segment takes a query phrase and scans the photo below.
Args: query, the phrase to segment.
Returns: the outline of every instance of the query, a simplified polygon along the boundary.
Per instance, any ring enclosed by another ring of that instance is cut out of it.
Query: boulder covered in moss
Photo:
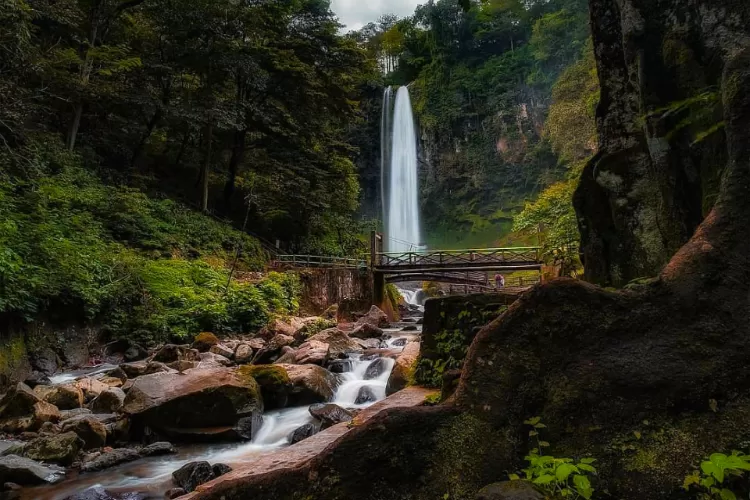
[[[280,365],[246,365],[238,368],[238,372],[240,376],[253,378],[259,385],[263,400],[265,409],[268,410],[282,408],[287,405],[289,394],[293,387],[292,382],[285,368]]]
[[[288,406],[299,406],[332,401],[335,390],[338,385],[338,381],[332,373],[322,367],[315,365],[295,365],[283,364],[278,366],[282,367],[287,373],[291,381],[292,386],[288,394]]]
[[[387,394],[390,395],[403,389],[408,385],[414,382],[414,377],[417,361],[420,351],[420,342],[410,342],[405,346],[403,351],[396,359],[387,383],[386,390]]]
[[[175,429],[221,427],[233,427],[241,418],[250,417],[263,411],[263,402],[258,384],[253,377],[242,376],[238,371],[230,368],[191,369],[183,373],[159,373],[143,376],[136,379],[127,394],[123,409],[138,425],[147,425],[155,429]]]
[[[93,415],[82,415],[65,421],[62,425],[62,432],[74,432],[83,441],[83,449],[93,449],[103,447],[105,444],[107,436],[107,430],[105,424],[101,422]]]
[[[200,352],[205,352],[209,351],[212,346],[218,345],[220,341],[216,335],[210,332],[202,332],[196,336],[192,344],[192,348],[197,350]]]
[[[71,465],[76,458],[84,443],[78,435],[74,432],[66,432],[62,434],[45,436],[34,439],[23,448],[23,456],[30,459],[45,462],[50,462],[66,466]]]

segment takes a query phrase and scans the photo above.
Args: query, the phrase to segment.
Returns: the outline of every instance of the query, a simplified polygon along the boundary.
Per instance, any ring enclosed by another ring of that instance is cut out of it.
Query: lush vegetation
[[[188,336],[203,331],[251,331],[264,325],[271,315],[295,313],[298,287],[293,278],[274,274],[262,280],[251,272],[264,269],[268,256],[262,236],[290,250],[329,254],[350,254],[367,247],[360,235],[369,226],[355,221],[360,189],[354,162],[357,150],[346,140],[350,126],[364,118],[358,96],[378,77],[376,64],[354,40],[339,34],[340,26],[326,1],[263,2],[132,0],[63,1],[1,0],[0,13],[0,315],[25,319],[42,318],[63,323],[90,321],[104,326],[114,335],[154,340]]]
[[[585,92],[590,91],[591,73],[587,71],[593,58],[584,55],[588,33],[586,0],[523,1],[519,0],[483,0],[479,2],[442,0],[425,2],[411,17],[400,20],[388,15],[362,29],[356,36],[388,74],[386,84],[410,84],[423,139],[422,199],[430,246],[458,247],[523,242],[523,237],[502,238],[513,230],[513,218],[546,187],[565,180],[572,165],[573,146],[565,146],[565,134],[573,134],[568,127],[576,120],[586,120],[584,154],[592,154],[593,121],[589,120],[588,107],[582,115],[574,87],[558,84],[554,93],[552,89],[561,74],[568,82],[586,80]],[[576,146],[582,143],[576,135]]]

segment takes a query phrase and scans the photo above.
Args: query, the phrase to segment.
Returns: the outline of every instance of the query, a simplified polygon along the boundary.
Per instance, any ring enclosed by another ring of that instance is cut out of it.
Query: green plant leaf
[[[559,465],[555,471],[555,475],[558,481],[563,482],[567,480],[570,475],[574,472],[580,472],[578,468],[572,464],[566,463],[562,463],[564,464]]]
[[[555,476],[548,474],[544,474],[534,480],[533,483],[539,485],[545,485],[549,484],[554,481],[555,481]]]
[[[736,495],[730,490],[725,488],[720,491],[720,494],[721,500],[736,500]]]
[[[580,463],[585,464],[591,464],[597,461],[596,460],[595,458],[584,458],[580,460]]]
[[[508,474],[509,480],[513,481],[520,480],[520,476],[516,474]]]
[[[592,466],[584,463],[580,463],[577,465],[580,470],[589,472],[593,473],[596,473],[596,469]]]
[[[540,441],[539,444],[540,447],[549,447],[550,445],[550,443],[545,441]]]
[[[718,483],[722,483],[724,479],[724,472],[717,464],[712,461],[705,461],[701,463],[701,469],[705,475],[714,477],[718,482]]]
[[[573,476],[573,482],[576,489],[578,493],[586,499],[590,499],[593,494],[590,481],[586,476],[577,474]]]

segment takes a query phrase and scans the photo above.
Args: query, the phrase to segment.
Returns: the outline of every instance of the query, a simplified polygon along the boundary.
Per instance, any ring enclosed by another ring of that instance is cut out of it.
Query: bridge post
[[[372,284],[372,296],[373,304],[381,308],[385,300],[385,274],[375,270],[378,264],[378,253],[382,251],[383,247],[383,236],[376,231],[371,231],[370,253],[371,252],[370,272]]]

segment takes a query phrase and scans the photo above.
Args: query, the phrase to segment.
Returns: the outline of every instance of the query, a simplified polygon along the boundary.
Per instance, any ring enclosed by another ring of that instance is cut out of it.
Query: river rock
[[[32,415],[34,411],[34,405],[42,400],[33,391],[33,390],[23,383],[18,383],[15,387],[11,388],[0,401],[0,419],[15,417],[20,417]]]
[[[330,372],[339,374],[344,373],[351,372],[353,369],[353,362],[349,359],[337,359],[329,362],[327,367]]]
[[[212,470],[214,474],[215,477],[219,477],[228,473],[232,471],[231,467],[225,464],[219,463],[220,464],[215,464],[212,466]]]
[[[83,407],[84,401],[84,393],[79,387],[73,384],[65,384],[67,385],[49,386],[40,385],[34,388],[34,393],[41,399],[56,406],[61,410],[69,410]]]
[[[293,384],[286,369],[281,365],[246,365],[239,368],[238,372],[241,376],[254,378],[260,387],[261,392],[264,404],[264,409],[269,410],[287,407],[290,392],[293,390]]]
[[[215,475],[211,466],[208,462],[202,461],[200,462],[192,462],[185,465],[173,473],[172,476],[174,483],[183,489],[187,492],[192,492],[200,485],[215,479]]]
[[[546,497],[536,490],[529,482],[520,480],[495,483],[487,486],[479,491],[476,496],[476,500],[542,500]]]
[[[390,343],[392,347],[405,347],[409,342],[410,341],[406,338],[399,338]]]
[[[375,402],[378,400],[372,388],[368,386],[361,387],[355,400],[355,404],[358,405]]]
[[[299,427],[289,434],[288,438],[289,444],[294,444],[308,438],[315,434],[316,430],[315,426],[311,423],[307,423]]]
[[[199,360],[199,351],[193,348],[192,349],[185,346],[180,346],[172,344],[167,344],[157,351],[151,360],[154,361],[164,363],[171,363],[180,360],[195,361]],[[207,351],[211,347],[207,347],[204,352]]]
[[[197,367],[201,369],[214,368],[218,368],[225,367],[233,365],[233,362],[221,355],[216,354],[212,352],[204,352],[200,354],[200,361]]]
[[[168,364],[167,363],[167,367],[180,373],[187,371],[187,370],[197,368],[200,362],[201,361],[196,361],[179,360]],[[125,386],[123,386],[124,391],[125,390]]]
[[[127,362],[139,361],[145,359],[149,356],[148,350],[141,346],[137,344],[131,344],[125,351],[123,355],[123,359]]]
[[[356,323],[358,325],[368,324],[372,326],[380,328],[387,327],[389,323],[388,318],[385,312],[384,312],[376,306],[373,305],[367,314],[358,319]]]
[[[360,350],[360,346],[355,340],[350,338],[347,334],[337,328],[330,328],[308,338],[308,342],[312,342],[315,341],[328,344],[328,359],[334,359],[346,353]]]
[[[259,334],[259,336],[265,340],[270,340],[279,335],[294,337],[295,334],[304,324],[300,322],[290,323],[295,321],[294,317],[290,322],[286,322],[280,319],[276,319],[263,328]]]
[[[209,352],[222,356],[229,360],[233,358],[234,354],[233,350],[224,345],[220,344],[216,344],[209,349]]]
[[[388,380],[385,392],[389,395],[404,389],[413,379],[417,361],[420,351],[420,342],[412,342],[407,344],[401,353],[396,359]]]
[[[329,344],[316,340],[310,340],[303,343],[296,352],[294,358],[294,362],[297,364],[312,364],[323,365],[327,358],[329,349]]]
[[[379,338],[383,336],[383,330],[377,326],[372,325],[368,323],[362,323],[355,328],[349,335],[354,338],[364,339],[368,339]]]
[[[378,378],[388,371],[389,365],[388,361],[384,358],[377,358],[370,363],[365,371],[364,380],[373,380]]]
[[[309,411],[312,416],[321,422],[321,430],[323,430],[337,424],[353,420],[354,414],[339,406],[334,404],[329,403],[327,404],[314,404],[309,407]]]
[[[19,383],[8,392],[0,401],[0,431],[18,433],[38,429],[46,422],[59,422],[61,416],[57,407],[38,398],[26,384]]]
[[[165,498],[169,500],[172,500],[185,495],[189,492],[186,491],[182,488],[172,488],[165,493]]]
[[[117,388],[121,388],[124,384],[124,382],[121,378],[114,377],[104,376],[106,377],[101,377],[99,380],[103,383],[111,388],[113,387]]]
[[[258,384],[253,377],[242,376],[234,369],[224,368],[190,370],[182,374],[174,373],[160,373],[144,376],[136,379],[126,397],[123,410],[141,423],[157,429],[164,428],[198,428],[234,426],[239,419],[250,416],[263,410],[263,405]]]
[[[284,346],[281,350],[281,355],[273,364],[297,364],[297,350],[290,346]]]
[[[50,348],[45,348],[34,352],[28,357],[32,368],[48,376],[52,375],[57,372],[62,363],[58,355]]]
[[[129,448],[119,448],[108,452],[100,454],[91,460],[84,462],[81,467],[81,472],[92,472],[102,470],[124,463],[139,459],[141,456],[137,451]]]
[[[288,375],[292,385],[289,395],[289,406],[300,406],[329,401],[333,399],[335,389],[338,384],[336,377],[330,372],[319,366],[315,365],[278,365],[285,369]]]
[[[277,334],[268,341],[265,345],[255,356],[253,363],[256,364],[269,364],[274,362],[281,356],[283,347],[290,346],[294,343],[294,338],[291,336],[281,334]]]
[[[64,422],[69,419],[83,415],[89,415],[93,412],[87,408],[75,408],[77,409],[65,410],[60,412],[61,416],[61,422]]]
[[[215,334],[208,332],[202,332],[196,336],[193,343],[191,347],[199,352],[208,352],[211,347],[220,343],[219,339]]]
[[[382,343],[379,339],[372,338],[374,339],[353,339],[360,347],[361,350],[366,350],[377,349],[381,347]]]
[[[234,359],[237,364],[244,364],[248,363],[252,361],[254,355],[254,351],[250,344],[246,343],[240,343],[237,347],[234,353]]]
[[[122,408],[126,395],[122,389],[116,387],[112,387],[102,392],[90,403],[89,408],[96,413],[115,413]]]
[[[57,435],[39,437],[26,444],[23,450],[23,456],[30,459],[35,460],[55,463],[66,466],[71,465],[82,448],[83,442],[75,432],[65,432],[65,433]]]
[[[176,453],[177,450],[175,448],[171,443],[164,441],[153,443],[141,449],[140,452],[141,456],[147,457],[148,456],[158,456],[172,454]]]
[[[97,379],[87,377],[75,381],[74,385],[83,391],[85,400],[92,400],[102,392],[108,390],[109,386]]]
[[[32,389],[40,385],[50,385],[51,382],[48,376],[41,372],[37,371],[33,371],[23,382]]]
[[[65,474],[64,470],[58,467],[43,465],[31,459],[14,455],[0,456],[0,483],[12,482],[26,486],[30,486],[44,484],[52,484],[58,482],[64,478]]]
[[[62,428],[62,432],[73,432],[80,437],[83,442],[83,449],[93,449],[103,447],[105,444],[107,436],[107,430],[104,424],[99,419],[92,415],[83,415],[69,420],[63,423]]]

